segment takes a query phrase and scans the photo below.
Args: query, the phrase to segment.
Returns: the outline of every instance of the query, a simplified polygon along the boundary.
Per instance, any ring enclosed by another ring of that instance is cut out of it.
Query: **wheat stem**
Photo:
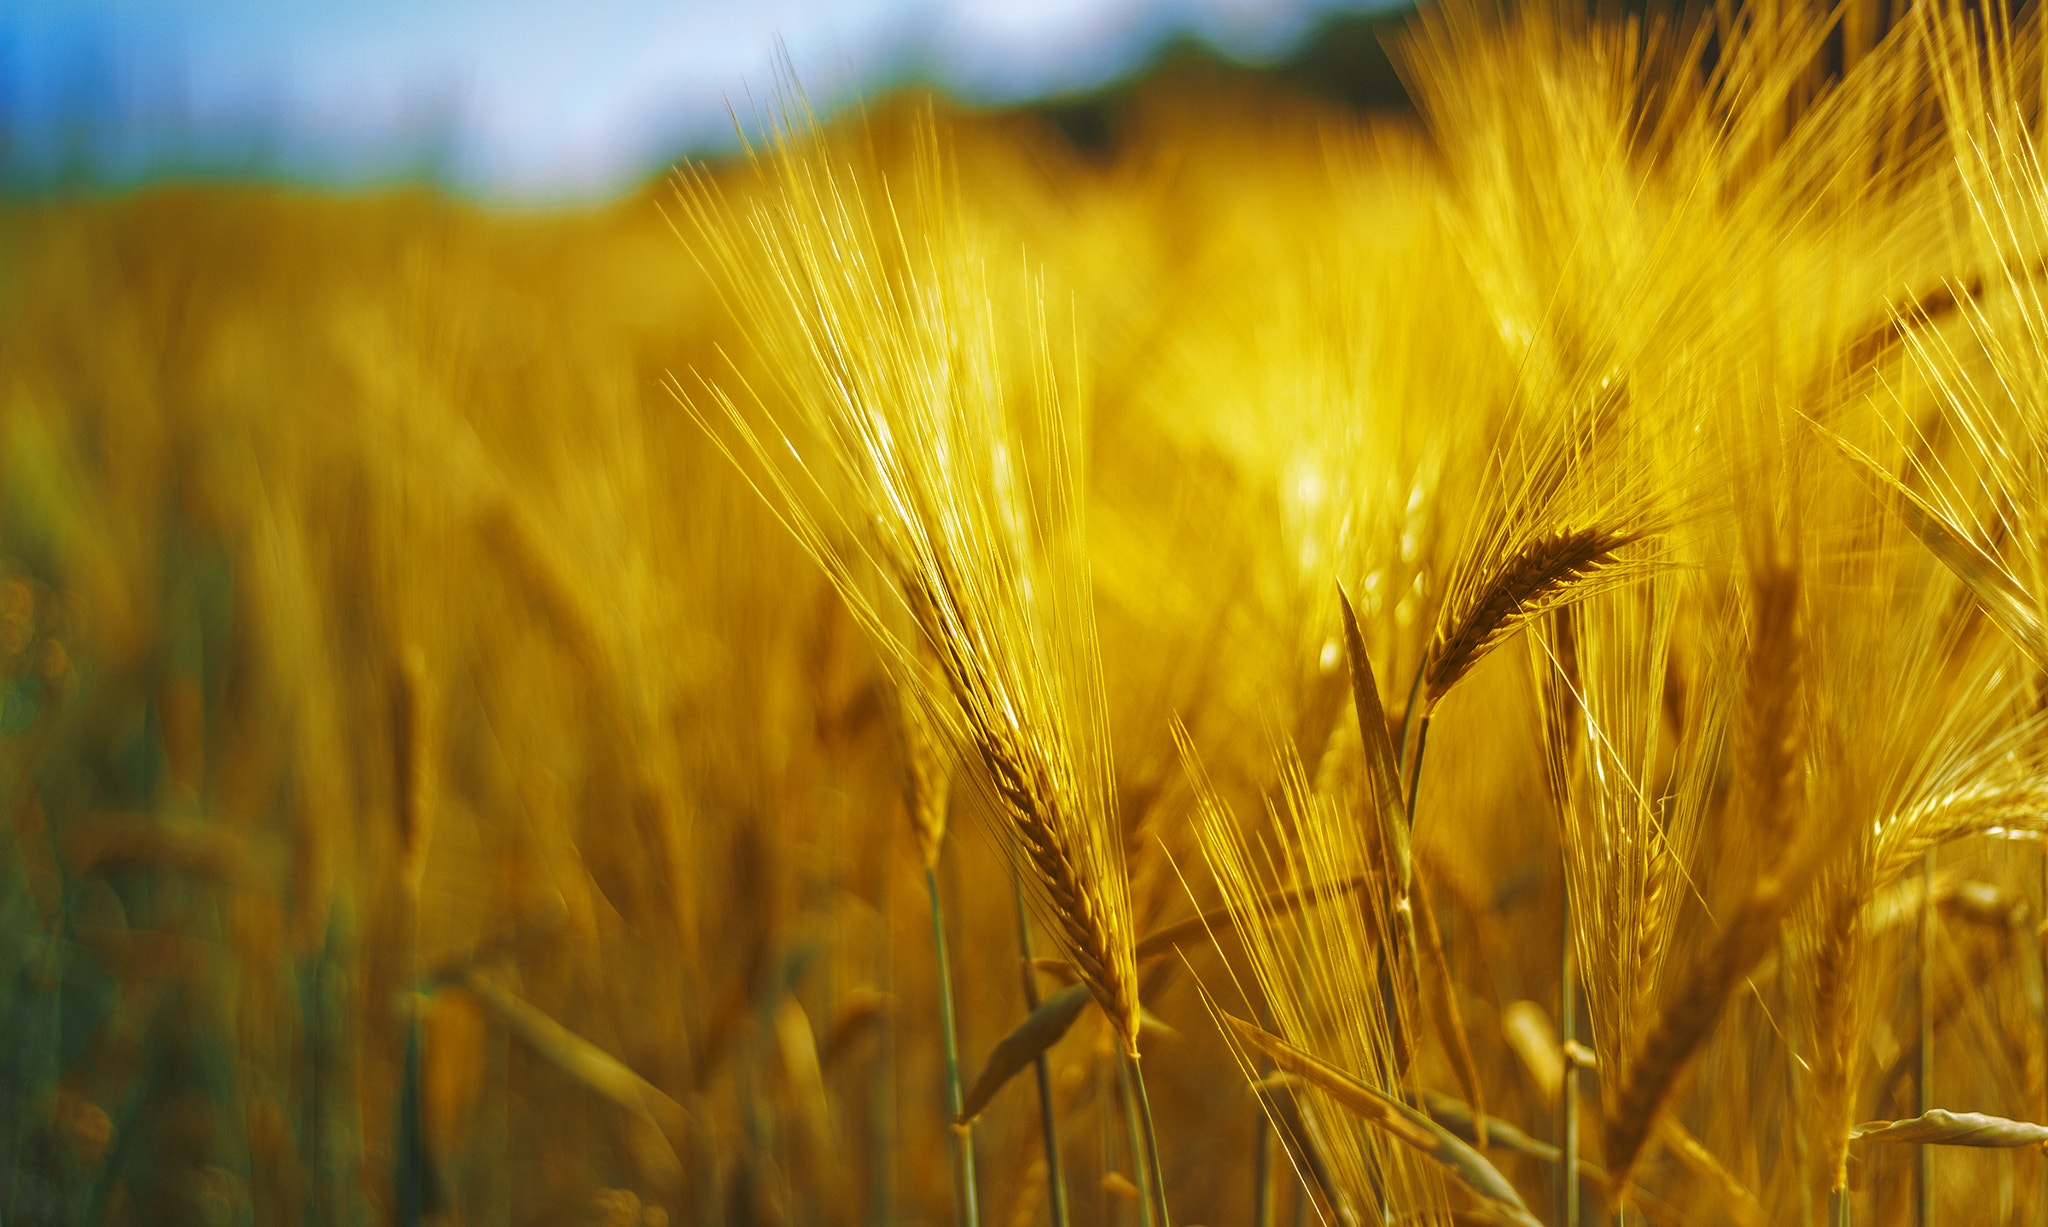
[[[1793,1006],[1793,975],[1790,943],[1781,932],[1779,943],[1779,974],[1786,1029],[1784,1036],[1787,1105],[1785,1114],[1793,1150],[1793,1163],[1800,1197],[1801,1223],[1813,1222],[1812,1183],[1808,1169],[1808,1150],[1804,1123],[1800,1111],[1801,1064],[1791,1031],[1798,1014]]]
[[[1262,1104],[1254,1108],[1254,1122],[1252,1192],[1252,1227],[1269,1227],[1271,1220],[1272,1167],[1274,1136]],[[1262,1075],[1270,1070],[1270,1061],[1260,1060]]]
[[[401,953],[406,1015],[401,1060],[397,1156],[394,1168],[396,1219],[404,1227],[417,1227],[429,1210],[423,1107],[421,1095],[422,1057],[421,1014],[424,1006],[419,939],[422,885],[432,819],[430,764],[426,751],[425,667],[418,649],[409,645],[401,659],[392,696],[392,725],[394,756],[394,808],[399,829],[402,871],[401,909],[402,921]]]
[[[1418,663],[1403,713],[1399,738],[1395,746],[1397,762],[1406,765],[1402,761],[1408,752],[1408,740],[1413,719],[1416,712],[1426,674],[1428,662],[1426,656],[1424,660]]]
[[[876,1055],[872,1077],[872,1121],[873,1135],[869,1200],[869,1222],[876,1227],[884,1227],[895,1222],[893,1163],[896,1152],[896,1011],[883,1009],[878,1016]],[[877,986],[884,995],[893,992],[893,964],[891,943],[884,939],[877,943],[879,958]],[[881,892],[879,911],[885,917],[893,914],[894,874],[882,874],[879,888]]]
[[[947,1114],[954,1164],[956,1220],[962,1227],[979,1227],[971,1125],[951,1125],[961,1112],[963,1101],[955,1023],[955,1007],[939,891],[935,871],[928,867],[925,874],[932,921],[939,986],[947,1097]]]
[[[1420,1003],[1422,967],[1418,945],[1415,911],[1407,883],[1402,883],[1402,895],[1396,900],[1395,921],[1405,946],[1414,983],[1413,1009],[1405,1011],[1407,1036],[1406,1053],[1399,1062],[1400,1074],[1405,1077],[1416,1046],[1413,1030],[1422,1023]],[[1431,716],[1425,712],[1419,723],[1405,817],[1412,832],[1414,824],[1419,787]],[[1398,988],[1406,988],[1396,975],[1394,982]]]
[[[1129,1071],[1130,1086],[1134,1094],[1138,1110],[1144,1148],[1146,1202],[1153,1227],[1171,1227],[1163,1181],[1163,1172],[1158,1153],[1153,1118],[1139,1058],[1134,1054],[1126,1053],[1123,1059]]]
[[[1040,1110],[1042,1141],[1047,1172],[1050,1217],[1053,1227],[1067,1227],[1068,1212],[1061,1157],[1056,1111],[1047,1056],[1042,1051],[1033,1058]],[[1027,1009],[1035,1011],[1040,1004],[1028,918],[1026,912],[1019,869],[1014,857],[1011,864],[1015,916],[1022,959],[1022,983]]]
[[[1407,817],[1411,830],[1414,825],[1422,768],[1432,716],[1426,712],[1420,720],[1417,731],[1413,764],[1411,772],[1407,804]]]
[[[1933,1074],[1933,952],[1936,914],[1934,882],[1936,850],[1931,845],[1923,855],[1917,979],[1918,983],[1918,1027],[1920,1047],[1916,1080],[1916,1116],[1923,1116],[1932,1109],[1931,1082]],[[1932,1149],[1924,1143],[1916,1146],[1915,1222],[1918,1227],[1932,1227]]]
[[[401,1227],[419,1227],[426,1214],[426,1175],[424,1165],[423,1115],[421,1109],[421,1041],[418,1017],[425,1000],[417,993],[409,992],[407,997],[408,1013],[402,1055],[402,1076],[397,1134],[397,1160],[393,1166],[397,1206],[395,1217]]]
[[[1117,1088],[1111,1085],[1102,1062],[1098,1059],[1092,1062],[1096,1084],[1095,1091],[1101,1148],[1101,1160],[1100,1167],[1102,1178],[1097,1184],[1100,1195],[1099,1221],[1107,1227],[1115,1227],[1121,1218],[1118,1199],[1110,1190],[1107,1177],[1117,1171],[1116,1135],[1108,1105],[1112,1098],[1122,1099]]]
[[[1577,974],[1571,919],[1569,888],[1564,892],[1562,945],[1560,961],[1559,1018],[1560,1049],[1565,1055],[1561,1088],[1559,1219],[1560,1227],[1578,1227],[1580,1208],[1580,1190],[1578,1172],[1579,1128],[1579,1090],[1578,1063],[1571,1054],[1571,1045],[1575,1040],[1575,999],[1577,991]]]
[[[1120,1100],[1124,1115],[1132,1171],[1139,1194],[1140,1220],[1143,1227],[1160,1227],[1155,1223],[1150,1183],[1145,1172],[1145,1157],[1135,1091],[1133,1084],[1134,1060],[1126,1053],[1119,1052],[1116,1064]]]

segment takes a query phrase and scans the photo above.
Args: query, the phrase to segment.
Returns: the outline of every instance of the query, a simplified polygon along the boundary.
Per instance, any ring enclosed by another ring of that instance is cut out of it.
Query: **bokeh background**
[[[23,0],[0,9],[0,182],[15,194],[69,187],[128,187],[169,176],[278,178],[339,188],[421,178],[496,202],[531,205],[607,199],[684,155],[713,155],[735,144],[730,107],[744,114],[772,91],[782,55],[821,109],[919,82],[981,107],[1080,102],[1180,56],[1299,77],[1311,88],[1362,100],[1393,88],[1383,54],[1364,28],[1403,5],[1397,0],[1063,0],[1018,4],[973,0],[784,0],[750,5],[686,0],[609,0],[581,5],[476,0],[264,3],[250,0]]]
[[[1367,133],[1367,112],[1408,106],[1380,39],[1400,15],[1306,3],[372,4],[27,0],[0,6],[0,665],[0,1223],[17,1224],[573,1224],[942,1222],[951,1216],[931,934],[885,690],[840,603],[666,385],[739,343],[702,270],[665,218],[672,164],[700,156],[744,193],[732,112],[751,130],[791,72],[823,115],[872,108],[874,173],[907,182],[915,112],[936,95],[970,195],[1090,302],[1112,356],[1161,377],[1103,402],[1171,406],[1202,376],[1195,355],[1273,306],[1241,294],[1305,236],[1263,223],[1281,201],[1321,232],[1365,208],[1353,270],[1390,248],[1427,260],[1408,130]],[[948,898],[967,1073],[1022,1014],[1006,865],[965,811],[937,875]],[[1203,1122],[1166,1174],[1188,1207],[1247,1201],[1257,1107],[1206,1025],[1154,1077],[1159,1110]],[[1075,1222],[1137,1221],[1107,1032],[1088,1021],[1062,1044],[1052,1074],[1069,1123]],[[1201,426],[1118,477],[1131,508],[1120,600],[1145,602],[1163,564],[1147,535],[1231,515]],[[1179,779],[1165,717],[1185,699],[1187,650],[1160,660],[1125,652],[1132,841]],[[1045,1213],[1035,1114],[1018,1082],[985,1115],[981,1182],[992,1221]],[[1167,859],[1147,856],[1139,919],[1148,928],[1192,910]],[[1168,973],[1147,988],[1182,1026],[1204,1018],[1191,981]],[[1187,611],[1238,585],[1236,564],[1201,574]],[[1384,156],[1394,192],[1365,203],[1356,188]],[[1106,634],[1151,641],[1142,621],[1105,609]],[[1241,309],[1172,339],[1218,301]],[[1324,175],[1334,137],[1348,187]],[[1170,471],[1194,482],[1155,502]]]
[[[1331,576],[1344,577],[1391,713],[1422,665],[1467,533],[1506,496],[1496,439],[1549,439],[1565,457],[1590,421],[1619,458],[1569,489],[1591,507],[1642,497],[1682,524],[1651,636],[1635,589],[1603,594],[1587,622],[1649,780],[1678,781],[1713,820],[1691,853],[1625,863],[1557,818],[1547,646],[1505,637],[1434,716],[1414,838],[1444,942],[1439,1035],[1410,1048],[1414,1083],[1442,1097],[1470,1082],[1527,1145],[1491,1153],[1543,1222],[1571,1223],[1562,1145],[1598,1154],[1604,1077],[1625,1029],[1587,1015],[1611,954],[1669,995],[1762,874],[1715,731],[1741,701],[1749,618],[1773,589],[1742,543],[1763,524],[1810,573],[1814,669],[1770,674],[1857,735],[1825,743],[1825,812],[1861,831],[1904,764],[1977,753],[2001,810],[1902,872],[1862,839],[1725,1008],[1639,1173],[1644,1223],[1813,1222],[1853,1121],[1911,1116],[1925,1099],[2026,1120],[2048,1110],[2040,676],[1809,424],[1819,414],[1896,467],[1911,424],[1941,420],[1947,366],[2022,386],[1967,344],[1957,313],[2039,303],[1997,283],[2001,248],[1971,230],[1944,117],[1987,111],[1955,80],[1942,102],[1903,5],[1690,5],[1689,44],[1630,3],[1390,8],[1242,0],[738,4],[0,0],[0,1225],[882,1226],[956,1221],[933,911],[951,949],[960,1062],[969,1077],[1059,979],[1045,923],[1021,922],[987,793],[963,770],[942,849],[929,846],[899,695],[842,600],[722,449],[712,386],[768,390],[748,411],[786,422],[792,370],[730,306],[767,258],[720,273],[687,202],[773,203],[779,182],[734,151],[800,85],[828,121],[813,154],[857,179],[850,195],[962,243],[993,321],[1053,338],[1046,381],[1086,424],[1088,545],[1134,935],[1172,933],[1225,899],[1196,822],[1275,836],[1284,775],[1326,799],[1359,794],[1363,759]],[[1253,982],[1257,957],[1369,973],[1268,932],[1145,965],[1146,1065],[1167,1199],[1183,1227],[1330,1221],[1383,1195],[1366,1169],[1412,1171],[1430,1223],[1480,1206],[1434,1168],[1276,1080],[1255,1094],[1203,999]],[[972,1133],[988,1227],[1052,1223],[1136,1227],[1140,1150],[1110,1026],[1088,1010],[1046,1057],[1060,1144],[1047,1151],[1030,1074],[994,1095]],[[1861,1222],[1910,1222],[1918,1188],[1952,1220],[2048,1221],[2048,1156],[1866,1148],[1839,1196]],[[1635,941],[1569,919],[1566,875],[1639,867]],[[915,195],[935,116],[961,218]],[[2005,316],[2017,362],[2044,389],[2037,316]],[[2035,480],[1968,495],[2041,511]],[[1224,806],[1201,805],[1173,721]],[[2019,91],[2039,116],[2037,39]],[[1565,503],[1531,532],[1581,527]],[[669,171],[702,158],[694,199]],[[1256,990],[1222,1004],[1265,1022]]]

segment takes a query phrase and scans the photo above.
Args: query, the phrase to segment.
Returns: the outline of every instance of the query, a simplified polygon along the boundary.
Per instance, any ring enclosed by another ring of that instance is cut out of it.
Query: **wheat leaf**
[[[1661,1119],[1657,1130],[1659,1138],[1682,1163],[1708,1184],[1718,1190],[1725,1207],[1740,1227],[1765,1227],[1769,1220],[1764,1209],[1755,1196],[1725,1164],[1675,1118],[1668,1115]]]
[[[1377,684],[1351,602],[1340,584],[1339,593],[1355,710],[1360,727],[1370,788],[1375,800],[1381,838],[1401,896],[1407,897],[1412,871],[1408,823],[1394,751]]]
[[[482,973],[472,971],[463,982],[509,1029],[539,1055],[627,1113],[638,1125],[633,1134],[635,1152],[655,1173],[679,1177],[683,1169],[670,1140],[692,1132],[694,1122],[682,1105],[618,1060]]]
[[[1077,983],[1046,998],[1025,1020],[999,1041],[966,1097],[955,1123],[964,1124],[974,1120],[1007,1081],[1067,1033],[1090,998],[1090,989],[1085,983]]]
[[[1562,1151],[1556,1146],[1537,1140],[1500,1117],[1487,1116],[1488,1148],[1508,1151],[1554,1166],[1562,1162]],[[1446,1094],[1425,1089],[1420,1092],[1421,1103],[1430,1116],[1462,1140],[1472,1144],[1477,1134],[1470,1104]],[[1684,1219],[1679,1209],[1638,1188],[1631,1189],[1631,1206],[1641,1211],[1651,1223],[1664,1227],[1681,1223]],[[1574,1163],[1579,1176],[1604,1192],[1612,1188],[1607,1172],[1597,1164],[1580,1156]]]
[[[1329,1162],[1303,1118],[1295,1090],[1301,1080],[1289,1074],[1276,1073],[1254,1083],[1254,1089],[1276,1132],[1325,1203],[1333,1207],[1340,1204]]]
[[[1059,980],[1063,986],[1079,983],[1079,973],[1071,961],[1065,959],[1045,957],[1036,957],[1027,961],[1030,970],[1046,974]]]
[[[1899,1121],[1875,1121],[1858,1126],[1851,1133],[1852,1140],[1994,1148],[2013,1148],[2048,1143],[2048,1126],[1977,1113],[1957,1113],[1935,1108],[1916,1118]]]
[[[1488,1146],[1553,1164],[1561,1160],[1561,1152],[1558,1147],[1533,1138],[1515,1126],[1498,1117],[1487,1116]],[[1430,1116],[1464,1141],[1473,1144],[1477,1135],[1476,1118],[1469,1103],[1444,1093],[1425,1089],[1420,1093],[1423,1106]],[[1579,1159],[1577,1163],[1582,1174],[1599,1170],[1589,1160]],[[1604,1173],[1600,1173],[1599,1182],[1604,1185]]]
[[[1488,1160],[1429,1116],[1241,1019],[1223,1013],[1222,1018],[1240,1041],[1265,1053],[1281,1069],[1322,1090],[1344,1108],[1440,1164],[1505,1220],[1521,1227],[1541,1227],[1503,1175]]]
[[[1182,1037],[1178,1029],[1159,1018],[1150,1011],[1141,1007],[1139,1011],[1140,1034],[1149,1039],[1177,1041]]]

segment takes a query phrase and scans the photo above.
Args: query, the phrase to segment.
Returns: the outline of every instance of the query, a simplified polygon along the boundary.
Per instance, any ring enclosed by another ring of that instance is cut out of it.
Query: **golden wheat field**
[[[742,119],[749,151],[580,212],[496,212],[422,190],[358,196],[219,184],[0,205],[0,1224],[1284,1226],[2048,1223],[2048,172],[2048,54],[2031,10],[1773,0],[1646,13],[1440,0],[1389,44],[1415,110],[1360,115],[1244,84],[1142,91],[1111,145],[1082,150],[1040,119],[907,94],[814,116],[794,80]]]

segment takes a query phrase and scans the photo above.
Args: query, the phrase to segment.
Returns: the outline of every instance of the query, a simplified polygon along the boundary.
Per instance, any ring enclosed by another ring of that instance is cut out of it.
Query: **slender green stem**
[[[1122,1060],[1128,1072],[1127,1089],[1136,1104],[1141,1135],[1134,1131],[1134,1150],[1142,1142],[1144,1203],[1148,1221],[1156,1227],[1171,1227],[1163,1181],[1163,1172],[1158,1153],[1153,1119],[1139,1056],[1126,1054]]]
[[[1254,1118],[1252,1227],[1270,1227],[1272,1212],[1271,1200],[1274,1134],[1263,1103],[1255,1102]],[[1263,1059],[1259,1062],[1262,1075],[1270,1068],[1270,1062]]]
[[[870,1157],[869,1223],[874,1227],[887,1227],[895,1222],[893,1165],[896,1153],[896,1124],[897,1023],[893,1011],[885,1010],[877,1013],[877,1053],[872,1075],[872,1151]],[[877,987],[886,994],[894,992],[894,973],[891,943],[885,938],[877,943]],[[895,874],[882,874],[880,914],[888,918],[893,914]],[[716,1221],[715,1215],[703,1221]]]
[[[1852,1217],[1849,1191],[1845,1188],[1832,1188],[1830,1192],[1829,1209],[1829,1227],[1852,1227]]]
[[[1580,1220],[1580,1191],[1578,1173],[1579,1132],[1579,1088],[1578,1065],[1572,1054],[1571,1046],[1576,1038],[1577,971],[1573,937],[1569,885],[1564,890],[1563,931],[1560,960],[1559,1030],[1563,1059],[1563,1081],[1561,1087],[1559,1218],[1560,1227],[1577,1227]],[[1617,1189],[1612,1193],[1617,1199],[1622,1191]]]
[[[403,899],[405,932],[404,947],[405,1014],[395,1179],[395,1218],[401,1227],[418,1227],[427,1213],[427,1177],[423,1110],[421,1094],[423,1036],[420,1021],[428,999],[422,991],[419,952],[419,880],[412,876],[406,883]]]
[[[1426,714],[1421,719],[1417,733],[1414,760],[1411,772],[1407,802],[1407,820],[1412,830],[1416,820],[1416,806],[1418,801],[1422,767],[1431,720],[1431,716]]]
[[[1033,1058],[1040,1110],[1042,1142],[1047,1173],[1050,1218],[1054,1227],[1068,1227],[1068,1209],[1063,1174],[1056,1110],[1047,1055],[1042,1051]],[[1013,896],[1020,949],[1022,954],[1022,983],[1027,1009],[1035,1011],[1041,1002],[1032,964],[1033,950],[1018,868],[1014,857],[1012,863]]]
[[[1399,742],[1394,746],[1397,762],[1397,768],[1406,764],[1402,761],[1408,752],[1408,738],[1422,686],[1427,659],[1425,654],[1425,659],[1418,663],[1402,718]]]
[[[940,992],[947,1095],[947,1117],[954,1159],[957,1222],[964,1227],[979,1227],[971,1127],[950,1125],[961,1113],[963,1101],[955,1026],[954,1002],[939,891],[935,873],[928,867],[926,875],[933,929]]]
[[[1800,1223],[1810,1224],[1814,1221],[1811,1173],[1808,1169],[1809,1158],[1804,1121],[1800,1113],[1801,1095],[1801,1066],[1796,1047],[1794,1030],[1800,1013],[1794,1008],[1794,982],[1790,944],[1781,933],[1779,945],[1779,972],[1781,992],[1785,1003],[1780,1015],[1785,1029],[1786,1089],[1787,1099],[1786,1118],[1792,1144],[1794,1169],[1797,1174],[1801,1211]]]
[[[1420,1046],[1420,1033],[1424,1024],[1420,998],[1420,980],[1423,975],[1419,953],[1413,907],[1408,892],[1409,884],[1404,882],[1401,886],[1403,892],[1396,905],[1396,922],[1403,939],[1412,974],[1416,981],[1415,1010],[1403,1020],[1409,1036],[1407,1049],[1412,1069],[1413,1054]],[[1412,831],[1416,820],[1416,806],[1431,716],[1425,714],[1420,721],[1410,777],[1406,813],[1406,821]]]
[[[1151,1181],[1157,1206],[1157,1227],[1170,1227],[1170,1216],[1163,1177],[1163,1168],[1157,1145],[1157,1137],[1141,1066],[1137,1057],[1130,1058],[1144,1132]]]
[[[1934,887],[1935,849],[1930,846],[1924,854],[1922,867],[1923,895],[1920,920],[1918,974],[1918,1016],[1919,1048],[1916,1084],[1916,1115],[1923,1115],[1932,1107],[1931,1084],[1933,1073],[1933,1021],[1932,1004],[1935,915]],[[1915,1224],[1919,1227],[1932,1227],[1932,1181],[1933,1149],[1922,1143],[1916,1149]]]
[[[1138,1190],[1142,1224],[1146,1227],[1160,1227],[1155,1222],[1149,1179],[1146,1174],[1146,1163],[1140,1121],[1138,1116],[1136,1091],[1133,1085],[1134,1062],[1120,1056],[1116,1063],[1131,1160],[1132,1175]]]
[[[1111,1084],[1102,1062],[1098,1059],[1092,1063],[1095,1072],[1102,1159],[1102,1172],[1105,1178],[1101,1185],[1101,1222],[1107,1227],[1114,1227],[1121,1219],[1118,1198],[1110,1192],[1107,1176],[1117,1171],[1116,1137],[1108,1105],[1113,1095],[1123,1100],[1128,1122],[1128,1096],[1120,1096]],[[1118,1062],[1118,1073],[1121,1078],[1121,1064]]]
[[[418,1017],[425,1007],[425,997],[411,992],[407,999],[408,1016],[406,1022],[398,1131],[398,1154],[394,1169],[396,1188],[396,1220],[403,1227],[419,1227],[426,1214],[426,1181],[421,1094],[421,1030]]]

